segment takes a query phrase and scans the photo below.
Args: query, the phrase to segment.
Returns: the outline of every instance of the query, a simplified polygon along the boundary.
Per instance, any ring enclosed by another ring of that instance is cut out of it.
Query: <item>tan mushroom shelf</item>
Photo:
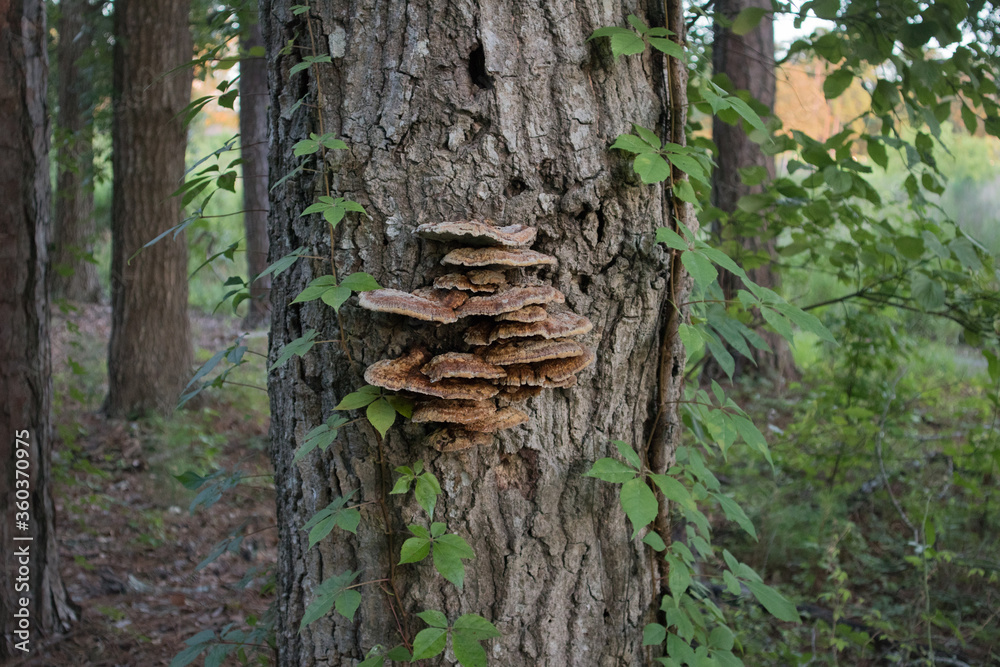
[[[425,444],[445,453],[493,443],[493,433],[527,423],[528,415],[512,405],[537,395],[544,389],[574,387],[579,372],[594,362],[594,351],[570,338],[587,334],[593,327],[588,319],[561,306],[566,299],[558,289],[533,277],[524,279],[524,269],[556,266],[557,258],[527,249],[535,240],[537,229],[522,225],[495,226],[489,221],[466,221],[421,224],[416,233],[423,238],[466,245],[447,252],[441,263],[452,271],[436,278],[432,285],[408,293],[390,288],[361,293],[359,303],[365,309],[408,316],[419,320],[447,324],[464,320],[468,323],[462,337],[470,351],[447,351],[433,356],[425,347],[415,347],[397,359],[378,361],[364,372],[368,384],[419,396],[411,420],[444,425],[429,435]]]

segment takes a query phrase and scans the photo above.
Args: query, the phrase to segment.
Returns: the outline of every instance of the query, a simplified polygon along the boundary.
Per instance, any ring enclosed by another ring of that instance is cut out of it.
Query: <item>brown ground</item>
[[[109,307],[91,306],[70,314],[54,313],[53,361],[55,366],[56,496],[62,574],[73,601],[82,607],[81,621],[66,635],[38,642],[39,654],[12,664],[38,666],[111,667],[168,665],[188,638],[205,629],[219,630],[228,624],[246,628],[248,619],[263,614],[271,600],[259,592],[267,574],[258,574],[244,591],[236,585],[253,567],[262,571],[276,560],[276,538],[273,497],[266,448],[268,417],[232,404],[234,399],[215,394],[193,409],[184,410],[169,421],[109,421],[99,414],[104,378],[98,379],[109,330]],[[196,493],[186,489],[171,475],[189,469],[205,474],[215,468],[235,466],[256,477],[227,493],[210,509],[187,510]],[[191,316],[197,346],[214,352],[227,346],[235,337],[237,322]],[[243,541],[235,553],[226,553],[199,572],[195,567],[244,520]],[[67,357],[83,364],[88,373],[75,375],[68,370]],[[250,347],[265,352],[266,338],[256,336]],[[67,318],[79,327],[78,333],[66,330]],[[257,357],[258,375],[263,378],[262,361]],[[261,398],[252,405],[267,405]]]

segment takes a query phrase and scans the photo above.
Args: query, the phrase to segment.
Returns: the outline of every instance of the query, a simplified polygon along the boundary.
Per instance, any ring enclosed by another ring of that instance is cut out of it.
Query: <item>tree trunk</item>
[[[658,607],[655,566],[648,549],[631,535],[613,487],[582,476],[595,459],[613,454],[612,438],[643,447],[660,417],[650,465],[667,464],[678,429],[677,406],[685,359],[675,335],[678,309],[665,305],[668,294],[685,303],[686,279],[652,237],[668,209],[660,189],[640,185],[624,157],[607,148],[633,122],[652,128],[684,126],[663,122],[663,63],[652,55],[614,61],[604,40],[586,41],[596,27],[621,24],[630,12],[663,26],[662,3],[608,6],[595,0],[528,3],[418,1],[400,7],[371,0],[323,4],[309,14],[293,15],[290,0],[266,0],[261,4],[270,75],[271,174],[280,179],[302,163],[291,148],[311,133],[331,132],[347,141],[351,150],[326,154],[332,193],[363,203],[371,217],[350,216],[333,233],[338,275],[367,270],[384,286],[411,291],[441,273],[442,244],[420,240],[413,233],[418,223],[483,217],[538,226],[536,249],[559,257],[559,267],[548,274],[571,308],[593,320],[597,364],[574,389],[549,391],[527,403],[531,423],[500,435],[493,446],[443,455],[421,442],[428,429],[412,422],[391,428],[382,444],[367,423],[346,427],[331,448],[291,463],[304,435],[328,418],[341,397],[364,385],[363,368],[422,341],[433,347],[455,330],[360,310],[351,299],[337,314],[319,301],[289,304],[310,280],[331,272],[330,261],[303,259],[275,279],[272,289],[271,359],[290,341],[315,328],[326,341],[347,333],[349,357],[338,343],[320,345],[271,373],[272,445],[280,530],[278,640],[281,666],[353,665],[373,646],[410,642],[423,625],[414,612],[443,609],[452,621],[462,613],[481,613],[504,633],[487,650],[494,665],[648,665],[640,636]],[[395,568],[408,523],[428,523],[411,498],[384,495],[394,482],[391,469],[421,459],[446,489],[434,516],[475,548],[462,593],[435,573],[429,561]],[[331,236],[325,221],[300,213],[326,191],[319,160],[309,159],[306,169],[271,191],[271,259],[305,245],[316,258],[330,256]],[[367,585],[354,623],[333,614],[299,633],[299,622],[320,581],[351,568],[363,581],[393,573],[396,596]],[[358,490],[351,503],[367,503],[357,537],[341,532],[310,550],[302,524],[334,498]],[[333,60],[289,77],[289,69],[310,52]],[[290,38],[302,47],[280,54]]]
[[[94,82],[78,64],[91,44],[91,28],[86,14],[90,7],[87,0],[62,0],[59,7],[60,15],[58,26],[58,134],[61,138],[56,192],[52,266],[52,295],[75,301],[97,302],[101,296],[96,265],[91,261],[96,227],[94,215],[94,171],[92,102],[89,95]]]
[[[240,125],[244,204],[244,221],[249,279],[261,273],[268,265],[268,239],[267,222],[269,206],[268,194],[267,81],[267,67],[264,57],[247,56],[252,48],[264,46],[259,23],[254,22],[243,34],[241,47],[245,54],[240,66]],[[249,306],[245,324],[250,328],[259,326],[267,321],[270,313],[269,296],[271,280],[269,276],[251,283]]]
[[[737,201],[748,194],[761,192],[762,186],[747,186],[741,181],[740,170],[759,166],[765,169],[768,181],[775,177],[774,157],[764,154],[758,144],[752,141],[741,124],[729,125],[716,117],[713,123],[713,139],[718,149],[716,170],[713,175],[712,203],[730,216],[729,222],[720,230],[722,239],[734,239],[736,244],[726,248],[742,266],[745,262],[749,277],[762,286],[776,288],[781,281],[769,263],[775,255],[773,236],[768,234],[766,218],[757,215],[749,216],[738,212]],[[744,8],[756,7],[767,10],[757,27],[741,37],[716,24],[713,46],[713,68],[716,75],[723,74],[731,81],[733,90],[747,90],[751,96],[772,111],[775,99],[774,48],[772,6],[769,0],[718,0],[717,10],[732,21]],[[794,364],[788,344],[783,338],[769,332],[761,332],[773,353],[758,353],[755,359],[761,371],[786,379],[795,376]],[[727,298],[735,298],[736,291],[742,287],[738,278],[724,271],[720,281]],[[737,364],[737,374],[748,371],[744,357],[734,354]]]
[[[116,92],[113,123],[112,283],[112,328],[108,355],[109,385],[106,409],[109,416],[120,417],[155,410],[165,412],[172,410],[191,373],[192,349],[188,315],[187,250],[185,234],[170,234],[132,259],[144,244],[181,222],[180,198],[170,196],[182,180],[185,164],[186,128],[177,116],[190,100],[191,68],[171,71],[191,60],[192,44],[188,20],[190,0],[164,0],[156,2],[115,0],[114,88]]]
[[[0,89],[0,132],[5,139],[0,147],[0,216],[5,221],[0,230],[0,322],[0,412],[0,516],[0,562],[0,659],[22,656],[35,649],[42,638],[65,631],[77,618],[78,609],[70,602],[59,573],[58,548],[55,536],[55,509],[50,490],[51,425],[50,420],[51,372],[47,283],[47,249],[51,202],[48,154],[49,145],[46,103],[47,58],[44,2],[27,0],[0,6],[0,71],[7,73]]]

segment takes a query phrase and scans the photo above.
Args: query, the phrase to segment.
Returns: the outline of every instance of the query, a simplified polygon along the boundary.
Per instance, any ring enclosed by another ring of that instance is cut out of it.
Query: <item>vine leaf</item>
[[[368,405],[366,413],[367,419],[383,438],[387,431],[395,422],[396,412],[395,408],[384,398],[379,398]]]
[[[620,502],[622,507],[634,528],[632,540],[638,535],[639,531],[655,519],[658,512],[658,503],[652,491],[643,478],[635,478],[623,483],[620,493]]]
[[[500,636],[500,633],[494,625],[484,618],[475,614],[466,614],[457,619],[452,629],[452,647],[456,658],[463,667],[487,667],[487,655],[481,644],[485,640]]]
[[[455,534],[446,534],[434,539],[432,552],[435,569],[446,579],[455,585],[459,590],[463,589],[465,569],[462,559],[473,559],[476,555],[464,538]]]
[[[300,625],[300,633],[310,624],[325,616],[333,609],[347,618],[351,621],[361,601],[361,595],[355,590],[347,588],[361,573],[348,570],[341,574],[328,578],[316,588],[313,600],[306,609]]]
[[[333,528],[338,527],[355,535],[360,521],[360,511],[356,508],[345,508],[346,504],[355,493],[356,489],[345,496],[336,498],[325,508],[319,511],[303,526],[303,530],[309,530],[309,548],[332,532]]]
[[[635,478],[636,474],[636,470],[621,462],[615,459],[609,458],[602,458],[595,462],[590,469],[584,476],[597,478],[607,482],[616,483],[623,483]]]
[[[798,612],[793,604],[772,588],[758,581],[747,581],[746,585],[754,596],[767,611],[780,620],[795,623],[801,622]]]

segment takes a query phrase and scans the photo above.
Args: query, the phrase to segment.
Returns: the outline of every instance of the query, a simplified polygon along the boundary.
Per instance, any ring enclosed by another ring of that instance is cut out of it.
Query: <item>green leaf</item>
[[[622,483],[633,479],[637,475],[636,470],[621,462],[615,459],[609,458],[602,458],[595,462],[590,469],[584,476],[590,477],[594,477],[606,482],[617,483]]]
[[[960,236],[951,241],[948,245],[949,248],[964,268],[973,272],[981,270],[983,267],[975,247],[971,241],[967,238]]]
[[[418,562],[424,559],[430,552],[430,540],[423,537],[414,537],[406,540],[401,547],[401,552],[399,564]]]
[[[709,261],[700,251],[689,250],[681,254],[681,262],[698,285],[704,288],[708,288],[716,279],[718,275],[717,271],[710,261]]]
[[[643,646],[660,645],[666,640],[666,628],[658,623],[650,623],[645,626],[643,630]]]
[[[448,623],[447,618],[444,613],[436,610],[427,610],[417,614],[417,616],[431,627],[448,629]]]
[[[447,630],[439,628],[427,628],[419,632],[414,639],[413,648],[412,661],[431,658],[439,654],[444,651],[446,645],[447,635]]]
[[[436,501],[436,496],[442,492],[439,483],[435,476],[428,472],[416,478],[414,493],[418,503],[425,511],[431,519],[433,517]]]
[[[326,616],[342,596],[346,596],[345,601],[338,605],[337,611],[353,621],[353,614],[357,607],[354,603],[355,597],[360,603],[360,596],[354,591],[346,590],[346,587],[361,574],[349,570],[341,574],[330,577],[316,588],[312,602],[307,606],[300,625],[300,633],[310,624],[322,617]],[[344,613],[346,611],[351,614]]]
[[[719,625],[712,629],[709,636],[709,644],[712,648],[724,651],[731,651],[735,643],[735,638],[733,633],[728,627]]]
[[[800,623],[801,620],[794,605],[772,588],[760,582],[752,581],[746,581],[746,585],[754,596],[767,611],[780,620],[788,622]]]
[[[335,610],[350,620],[353,620],[354,615],[361,602],[361,596],[358,590],[346,590],[336,597],[335,602]]]
[[[351,290],[342,286],[327,288],[321,295],[321,300],[326,304],[337,311],[351,295]]]
[[[275,362],[269,368],[270,372],[287,362],[293,355],[302,356],[306,354],[314,345],[314,340],[319,333],[315,330],[310,330],[305,335],[290,342],[282,348],[282,350]]]
[[[679,504],[689,509],[695,509],[695,502],[687,488],[678,480],[668,475],[657,474],[653,473],[650,477],[663,494],[666,499]]]
[[[313,154],[319,151],[319,142],[309,139],[305,139],[296,143],[293,148],[293,154],[297,157],[305,155]]]
[[[373,394],[363,389],[349,394],[342,399],[334,409],[337,410],[354,410],[369,405],[378,398],[378,394]]]
[[[640,457],[628,443],[620,440],[614,440],[613,443],[616,447],[619,453],[629,464],[637,470],[641,470],[642,464]]]
[[[636,537],[641,529],[645,527],[656,518],[658,511],[658,505],[655,495],[642,478],[636,478],[623,483],[620,493],[620,502],[623,509],[633,526],[632,540]]]
[[[689,247],[686,241],[678,234],[671,229],[664,227],[659,227],[656,231],[656,241],[664,244],[671,248],[683,251],[687,251]]]
[[[394,423],[396,416],[396,411],[388,401],[384,398],[379,398],[368,406],[366,415],[368,420],[383,438],[387,431]]]
[[[627,134],[623,134],[618,136],[615,142],[609,147],[612,149],[617,149],[636,154],[654,153],[659,145],[658,141],[655,147],[650,145],[635,135]]]
[[[888,167],[888,158],[885,146],[870,136],[867,141],[867,149],[869,157],[878,165],[884,169]]]
[[[370,274],[363,272],[356,272],[348,276],[341,281],[341,286],[356,292],[365,291],[370,291],[382,288]]]
[[[776,310],[786,317],[803,330],[814,334],[823,340],[832,343],[837,343],[831,332],[822,324],[818,318],[788,303],[779,303],[774,306]]]
[[[753,111],[751,107],[741,99],[734,97],[727,97],[725,101],[730,104],[732,109],[738,114],[749,124],[754,128],[762,132],[767,132],[765,125],[757,113]]]
[[[693,157],[674,153],[668,153],[667,158],[671,164],[686,174],[691,178],[702,182],[708,184],[709,180],[701,163]]]
[[[827,76],[823,83],[823,89],[826,99],[832,99],[841,95],[851,84],[854,78],[854,73],[844,67],[834,72]]]
[[[945,294],[944,289],[940,282],[932,279],[924,273],[918,272],[913,275],[911,282],[911,290],[913,297],[922,308],[927,311],[934,311],[942,307],[945,303]]]
[[[734,521],[756,540],[757,536],[754,526],[742,509],[736,502],[724,494],[717,493],[710,494],[718,500],[726,515],[729,519]]]
[[[459,590],[463,588],[465,569],[462,559],[473,559],[475,555],[473,551],[466,541],[460,535],[448,534],[435,539],[433,543],[433,560],[435,568],[443,577],[454,584]]]
[[[643,52],[645,48],[645,43],[641,36],[630,30],[624,28],[610,27],[605,27],[594,31],[590,38],[591,39],[602,37],[606,37],[610,38],[611,47],[614,58],[624,55],[633,55]]]
[[[651,147],[658,150],[662,145],[662,143],[658,136],[653,131],[639,125],[633,124],[633,127],[641,139]]]
[[[657,532],[651,531],[646,534],[642,540],[642,542],[646,544],[658,552],[666,550],[666,545],[661,536]]]
[[[643,182],[647,185],[661,182],[670,177],[671,171],[670,166],[664,158],[656,153],[638,154],[633,163],[633,169],[640,177]]]
[[[672,595],[676,600],[680,599],[682,594],[688,589],[692,582],[691,573],[689,567],[679,559],[669,554],[664,558],[668,563],[668,585]]]
[[[672,40],[660,37],[650,37],[649,42],[652,47],[673,58],[683,61],[687,58],[683,47]]]
[[[487,639],[500,636],[499,632],[489,621],[475,614],[467,614],[457,619],[452,630],[452,647],[456,658],[463,667],[487,667],[487,655],[480,642]]]
[[[766,9],[758,7],[746,7],[736,17],[731,28],[732,33],[739,36],[746,35],[757,27],[761,20],[767,13]]]
[[[978,120],[974,110],[962,102],[961,107],[961,117],[967,131],[970,135],[974,135],[978,127]]]

